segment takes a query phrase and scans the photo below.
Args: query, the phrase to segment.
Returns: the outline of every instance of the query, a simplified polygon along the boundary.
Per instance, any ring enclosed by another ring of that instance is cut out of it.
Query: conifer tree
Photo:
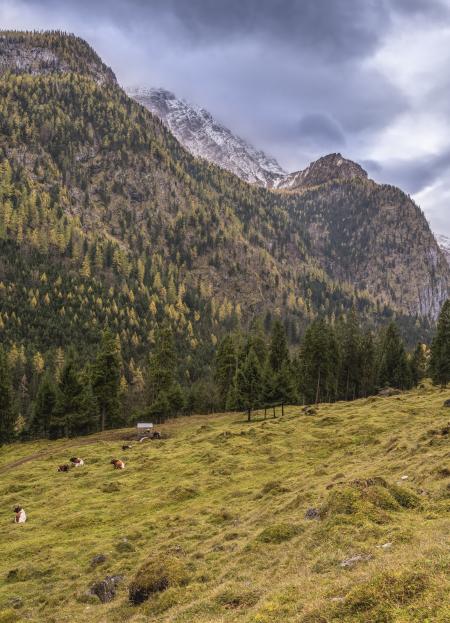
[[[121,361],[119,348],[116,340],[110,330],[105,330],[103,333],[100,348],[95,362],[92,368],[92,386],[97,405],[100,415],[100,427],[102,431],[109,427],[120,425],[120,403],[119,398]]]
[[[224,405],[226,404],[229,391],[236,373],[237,363],[237,354],[233,339],[230,335],[226,335],[221,341],[217,350],[215,360],[214,379],[218,388],[220,399]]]
[[[362,373],[362,339],[356,317],[355,313],[352,311],[347,320],[339,327],[340,349],[339,384],[339,396],[345,400],[353,399],[359,396]]]
[[[338,371],[338,347],[333,329],[322,320],[316,320],[310,325],[305,333],[301,351],[300,391],[307,403],[316,403],[327,400],[331,401],[336,399],[337,393]]]
[[[161,392],[168,394],[175,380],[175,373],[177,359],[172,331],[168,325],[158,329],[155,338],[155,347],[149,358],[147,385],[148,398],[151,403],[156,400]]]
[[[436,334],[431,346],[430,369],[432,379],[434,384],[446,387],[450,380],[450,298],[444,303],[439,316]]]
[[[369,330],[361,339],[361,368],[360,391],[360,397],[366,397],[374,393],[375,389],[376,377],[375,354],[375,348],[374,339],[372,334]]]
[[[380,344],[378,378],[378,385],[381,387],[391,387],[401,389],[409,389],[412,385],[411,372],[405,348],[398,329],[395,323],[391,322],[385,331]]]
[[[271,386],[271,402],[293,403],[296,399],[296,394],[292,368],[289,361],[285,361],[279,371],[273,375]]]
[[[57,438],[63,436],[68,437],[78,429],[78,420],[80,416],[82,387],[78,377],[77,370],[73,358],[70,356],[62,371],[58,388],[57,397],[54,409],[52,411],[52,416],[49,422],[49,434],[51,438]]]
[[[414,386],[416,385],[425,378],[427,373],[428,367],[428,354],[429,352],[426,345],[422,343],[418,343],[415,349],[410,362],[411,372]]]
[[[15,415],[13,405],[13,396],[9,369],[5,353],[2,347],[0,345],[0,445],[7,442],[11,441],[14,435]]]
[[[53,416],[56,404],[57,397],[56,388],[48,374],[45,374],[39,386],[36,398],[34,405],[31,428],[34,435],[48,437]]]
[[[288,348],[285,328],[280,319],[278,317],[274,322],[272,329],[270,346],[269,359],[271,367],[274,372],[279,372],[285,362],[289,361],[289,352]]]
[[[249,422],[251,418],[251,411],[260,405],[262,400],[262,392],[263,388],[262,381],[262,374],[260,364],[255,352],[251,349],[242,365],[239,366],[237,374],[237,389],[239,404],[247,410]]]

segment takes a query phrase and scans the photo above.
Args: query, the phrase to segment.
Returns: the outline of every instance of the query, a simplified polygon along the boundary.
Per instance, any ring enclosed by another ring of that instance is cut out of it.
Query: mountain
[[[128,89],[128,94],[162,120],[178,140],[195,156],[204,158],[233,173],[245,181],[265,186],[270,186],[280,177],[286,174],[275,159],[269,157],[263,152],[257,150],[241,138],[234,135],[231,131],[216,120],[204,108],[196,107],[178,98],[172,93],[163,89],[149,88]]]
[[[367,172],[358,164],[350,160],[343,158],[340,153],[333,153],[325,156],[312,163],[305,169],[297,172],[291,173],[275,181],[274,188],[281,189],[296,190],[307,187],[320,185],[335,180],[348,181],[358,179],[364,180],[368,178]]]
[[[439,247],[423,213],[410,197],[394,186],[375,183],[359,165],[343,158],[340,154],[330,154],[313,163],[305,170],[293,175],[288,190],[283,191],[293,220],[301,221],[309,236],[315,256],[328,275],[334,280],[354,283],[360,291],[367,288],[370,293],[397,307],[406,305],[409,314],[436,318],[442,304],[449,295],[450,271],[443,253]]]
[[[446,236],[441,234],[437,234],[436,237],[438,244],[439,244],[442,251],[450,265],[450,238]]]
[[[296,345],[306,325],[317,316],[336,318],[354,308],[369,327],[396,317],[409,340],[426,339],[439,307],[448,294],[449,269],[419,209],[400,190],[376,184],[365,177],[318,176],[321,166],[302,178],[315,183],[297,190],[272,191],[242,181],[239,177],[190,154],[159,119],[130,97],[116,83],[114,75],[82,39],[58,33],[1,33],[0,125],[0,337],[17,369],[17,379],[31,370],[42,371],[42,362],[53,361],[72,344],[80,352],[90,352],[105,324],[112,328],[121,347],[124,375],[132,387],[143,381],[138,370],[153,345],[156,328],[164,322],[172,327],[182,361],[180,381],[192,383],[209,369],[216,343],[226,331],[247,325],[258,316],[268,328],[274,315],[283,316],[291,343]]]
[[[75,72],[88,75],[99,84],[116,84],[116,79],[112,70],[104,64],[98,55],[81,38],[73,36],[62,36],[60,32],[54,31],[29,33],[13,31],[0,31],[0,75],[9,72],[17,74],[44,75],[49,74]]]

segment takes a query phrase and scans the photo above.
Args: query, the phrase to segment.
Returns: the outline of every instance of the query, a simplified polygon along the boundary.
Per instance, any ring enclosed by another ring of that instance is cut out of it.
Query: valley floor
[[[320,406],[316,416],[306,416],[300,407],[286,408],[284,417],[250,422],[235,414],[181,418],[161,427],[167,439],[134,444],[132,450],[121,451],[121,444],[133,431],[115,431],[82,439],[16,444],[0,448],[0,623],[22,621],[56,623],[108,622],[214,623],[241,622],[262,623],[329,623],[336,622],[397,623],[450,621],[449,479],[450,473],[449,432],[450,409],[441,406],[450,393],[426,387],[396,396]],[[128,588],[137,570],[147,560],[167,560],[178,560],[183,578],[136,607],[128,602]],[[88,589],[108,575],[123,577],[114,600],[103,605]],[[73,456],[84,457],[85,467],[58,474],[55,468]],[[14,526],[12,508],[18,502],[28,513],[28,523]],[[113,470],[109,460],[123,457],[127,466],[123,472]],[[105,554],[106,560],[94,567],[90,562],[96,554]]]

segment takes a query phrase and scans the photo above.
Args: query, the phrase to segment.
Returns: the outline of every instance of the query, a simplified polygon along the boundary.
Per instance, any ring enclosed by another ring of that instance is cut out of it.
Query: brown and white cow
[[[70,465],[68,464],[61,464],[63,465],[59,465],[57,469],[58,472],[69,472],[70,468]]]
[[[80,458],[75,457],[71,457],[73,458],[70,458],[70,461],[74,467],[79,467],[84,465],[84,460]]]
[[[27,519],[27,517],[24,509],[20,506],[16,506],[13,510],[15,514],[14,524],[15,523],[25,523]]]
[[[123,469],[125,468],[125,464],[122,460],[116,459],[112,459],[111,462],[115,469]]]

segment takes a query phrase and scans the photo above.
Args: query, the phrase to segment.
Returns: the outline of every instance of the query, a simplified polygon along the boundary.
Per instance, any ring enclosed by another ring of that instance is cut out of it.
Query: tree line
[[[430,347],[420,342],[413,352],[407,352],[398,328],[393,322],[375,333],[362,327],[355,312],[334,323],[321,319],[313,321],[307,328],[300,346],[294,353],[290,350],[285,326],[280,319],[275,319],[268,335],[262,322],[256,321],[248,332],[234,331],[224,336],[217,346],[210,366],[211,374],[200,382],[192,384],[181,383],[175,337],[169,325],[165,323],[158,328],[153,349],[148,357],[144,375],[137,384],[137,388],[130,387],[124,379],[120,342],[109,329],[104,331],[95,357],[86,363],[71,349],[52,373],[42,374],[27,418],[20,414],[20,387],[14,389],[9,361],[4,349],[0,346],[0,444],[19,438],[55,438],[81,435],[131,424],[141,418],[159,422],[176,415],[227,410],[246,410],[250,418],[251,411],[275,403],[313,404],[368,397],[387,387],[403,390],[415,387],[425,376],[430,376],[434,384],[444,387],[450,382],[450,299],[442,307],[435,335]]]

